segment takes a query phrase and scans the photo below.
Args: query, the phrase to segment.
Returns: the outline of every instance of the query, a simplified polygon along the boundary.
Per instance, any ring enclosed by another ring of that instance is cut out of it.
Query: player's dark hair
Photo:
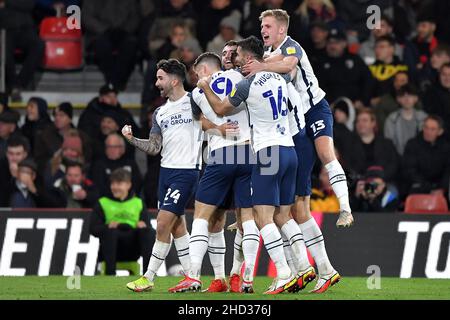
[[[221,68],[221,58],[216,54],[212,52],[205,52],[198,56],[194,63],[194,68],[198,66],[201,63],[206,63],[211,64],[215,66],[219,69]]]
[[[22,146],[25,151],[29,154],[30,150],[30,145],[28,139],[24,137],[20,136],[13,136],[8,140],[7,145],[7,147],[17,147]]]
[[[224,47],[229,46],[237,46],[237,43],[239,43],[235,40],[231,40],[227,41],[224,45]]]
[[[117,168],[111,173],[110,178],[110,182],[131,182],[132,180],[131,174],[130,171],[123,168]]]
[[[382,14],[380,18],[381,21],[385,21],[390,27],[393,27],[393,23],[392,19],[388,16],[384,14]]]
[[[424,123],[429,120],[432,120],[437,122],[440,129],[444,129],[444,122],[442,118],[440,116],[436,115],[429,115],[425,118]]]
[[[395,45],[395,39],[393,37],[388,35],[384,35],[376,39],[375,42],[377,44],[381,42],[388,42],[390,46],[394,47]]]
[[[161,69],[162,70],[168,74],[173,75],[177,77],[178,77],[183,83],[186,78],[186,69],[185,65],[176,59],[167,59],[169,60],[162,59],[164,60],[160,60],[157,64],[157,70]]]
[[[238,47],[241,47],[242,50],[251,53],[255,58],[259,60],[263,60],[264,54],[264,46],[262,41],[256,37],[255,36],[251,36],[249,37],[237,42]]]

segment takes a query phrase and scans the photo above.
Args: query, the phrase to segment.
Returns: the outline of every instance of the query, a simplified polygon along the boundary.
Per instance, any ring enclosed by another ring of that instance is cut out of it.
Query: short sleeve
[[[303,50],[300,45],[296,42],[289,38],[281,47],[281,52],[283,56],[294,56],[300,61],[302,57],[303,53]]]
[[[244,79],[239,82],[236,85],[228,97],[229,100],[231,104],[235,107],[237,107],[248,98],[250,89],[251,81],[250,79]]]
[[[152,118],[152,126],[150,131],[150,135],[154,134],[161,135],[161,128],[158,123],[157,119],[157,115],[160,109],[160,107],[158,107],[154,112]]]
[[[193,91],[190,97],[190,101],[193,115],[195,119],[199,119],[202,113],[202,111],[197,102],[195,97],[199,94],[201,93],[194,91]]]

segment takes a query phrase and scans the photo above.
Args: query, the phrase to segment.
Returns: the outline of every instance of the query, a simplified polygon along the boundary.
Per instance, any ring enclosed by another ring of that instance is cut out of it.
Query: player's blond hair
[[[259,19],[261,22],[263,18],[268,17],[272,17],[276,19],[277,21],[282,23],[286,25],[286,30],[289,26],[290,15],[284,10],[280,9],[272,9],[270,10],[266,10],[262,12],[259,18]]]

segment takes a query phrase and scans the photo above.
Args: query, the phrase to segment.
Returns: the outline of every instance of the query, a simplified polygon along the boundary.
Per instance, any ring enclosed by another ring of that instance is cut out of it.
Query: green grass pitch
[[[171,294],[167,292],[168,288],[176,284],[180,278],[174,277],[164,277],[156,278],[155,287],[153,291],[141,293],[134,293],[125,287],[126,282],[137,279],[134,277],[109,277],[105,276],[85,277],[80,277],[80,289],[67,289],[68,277],[58,276],[43,277],[33,276],[23,277],[0,277],[0,300],[50,299],[103,300],[125,300],[129,299],[138,300],[238,300],[357,300],[375,300],[379,299],[394,300],[407,300],[414,299],[426,300],[430,299],[443,300],[450,300],[450,280],[381,278],[381,289],[371,290],[367,289],[367,278],[345,277],[337,284],[323,294],[311,294],[307,292],[312,289],[315,282],[309,285],[306,290],[295,294],[285,293],[274,296],[263,295],[262,292],[271,284],[271,278],[258,276],[255,280],[255,294],[213,293],[187,293]],[[205,289],[212,277],[202,277]]]

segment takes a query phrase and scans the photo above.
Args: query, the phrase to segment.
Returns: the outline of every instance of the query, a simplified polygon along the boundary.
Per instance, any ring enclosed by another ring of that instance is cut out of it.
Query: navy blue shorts
[[[195,169],[172,169],[161,167],[160,171],[158,189],[158,209],[168,211],[180,216],[183,215],[186,205],[195,192],[198,183],[199,175],[199,170]]]
[[[234,201],[235,208],[252,208],[251,195],[251,177],[253,165],[256,161],[249,145],[239,145],[237,146],[230,146],[212,151],[203,175],[200,180],[196,195],[196,200],[203,203],[216,206],[222,208],[229,206],[229,196],[231,191]]]
[[[305,114],[306,132],[310,139],[314,140],[319,137],[323,136],[327,136],[333,138],[333,117],[331,109],[326,99],[322,99],[320,102],[313,107],[309,109],[307,113]]]
[[[311,177],[312,171],[314,167],[317,156],[315,148],[314,143],[306,134],[305,130],[301,130],[298,134],[293,137],[295,145],[295,150],[297,155],[298,161],[298,165],[296,179],[296,187],[295,194],[302,197],[311,195],[311,187],[312,189]]]
[[[261,150],[257,154],[257,164],[254,166],[251,179],[252,185],[252,205],[268,205],[272,206],[289,205],[293,204],[295,200],[295,185],[297,168],[298,162],[296,153],[294,147],[272,146]]]

